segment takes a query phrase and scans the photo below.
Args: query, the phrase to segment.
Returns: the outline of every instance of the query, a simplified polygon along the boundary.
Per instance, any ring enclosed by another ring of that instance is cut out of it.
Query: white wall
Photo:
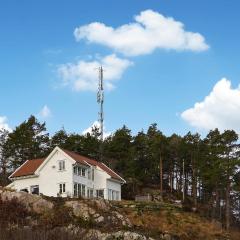
[[[71,197],[73,190],[73,164],[75,163],[65,156],[62,152],[57,150],[45,164],[39,172],[39,183],[40,187],[39,189],[40,193],[41,193],[48,196],[54,196],[56,197],[59,192],[59,184],[61,183],[65,183],[66,187],[66,194],[63,195],[70,195]],[[59,160],[65,160],[65,170],[59,172],[59,168],[58,164]]]
[[[37,172],[38,176],[33,178],[29,177],[30,178],[20,179],[15,180],[11,186],[18,191],[22,189],[26,188],[30,191],[30,187],[34,185],[39,185],[39,193],[41,193],[48,196],[52,196],[56,197],[59,192],[59,183],[65,183],[66,189],[66,194],[63,194],[63,196],[71,195],[73,190],[73,162],[69,159],[61,152],[57,150],[52,154],[50,154],[50,157],[47,162],[44,162],[44,166],[40,168]],[[59,171],[58,160],[65,160],[65,170]]]
[[[109,177],[109,176],[106,172],[101,169],[102,168],[97,167],[95,170],[94,184],[94,188],[95,190],[98,189],[104,189],[104,198],[107,199],[107,180]]]
[[[120,182],[109,179],[106,181],[107,185],[107,189],[108,191],[109,189],[119,192],[119,200],[121,200],[121,184]],[[108,192],[107,190],[107,198],[108,199],[109,199]]]
[[[35,185],[39,185],[39,178],[37,177],[28,178],[30,177],[26,178],[22,178],[24,179],[15,180],[11,185],[10,183],[10,187],[18,191],[22,190],[23,189],[27,189],[29,193],[30,191],[30,187]]]

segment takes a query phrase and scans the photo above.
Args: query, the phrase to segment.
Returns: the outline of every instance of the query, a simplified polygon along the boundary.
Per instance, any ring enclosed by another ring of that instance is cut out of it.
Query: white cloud
[[[170,17],[166,17],[159,13],[152,10],[146,10],[134,17],[135,22],[129,23],[116,28],[111,27],[99,22],[95,22],[75,28],[74,35],[77,41],[85,39],[90,43],[95,43],[107,46],[127,56],[134,56],[148,54],[157,49],[184,50],[197,51],[195,52],[207,50],[209,47],[205,41],[205,39],[200,33],[194,32],[189,32],[184,29],[184,24]]]
[[[39,117],[43,118],[47,118],[51,116],[52,115],[51,111],[47,105],[45,105],[40,111],[38,114]]]
[[[97,121],[95,121],[92,125],[83,131],[82,134],[84,134],[84,135],[88,133],[92,134],[92,130],[95,126],[96,127],[100,129],[100,123]],[[110,133],[112,132],[107,132],[105,126],[103,128],[103,135],[104,139],[112,134]]]
[[[207,130],[217,128],[221,130],[230,129],[240,132],[240,85],[234,89],[231,86],[231,82],[225,78],[224,78],[217,82],[210,94],[201,102],[196,103],[192,108],[188,109],[181,114],[181,117],[191,125],[198,128]]]
[[[98,74],[97,70],[102,64],[104,71],[104,88],[110,90],[114,88],[114,82],[122,77],[123,74],[126,69],[133,64],[131,61],[124,59],[119,58],[114,54],[90,61],[85,61],[81,60],[76,63],[71,63],[60,65],[58,68],[58,72],[59,76],[63,79],[63,86],[69,86],[73,89],[77,91],[94,91],[97,89],[98,81]]]
[[[3,116],[0,116],[0,129],[5,129],[11,132],[12,130],[9,126],[7,122],[7,117]]]

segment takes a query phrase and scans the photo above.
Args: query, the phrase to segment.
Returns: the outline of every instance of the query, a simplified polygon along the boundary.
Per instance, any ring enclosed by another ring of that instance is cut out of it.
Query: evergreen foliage
[[[142,189],[149,187],[161,189],[160,187],[162,183],[163,194],[174,194],[180,198],[184,195],[186,196],[186,201],[193,207],[197,209],[205,209],[204,215],[222,222],[228,228],[232,225],[240,224],[240,148],[238,138],[238,134],[232,130],[227,130],[222,133],[217,129],[212,130],[203,138],[197,133],[194,134],[190,132],[183,137],[175,134],[171,136],[166,136],[158,129],[157,124],[151,124],[146,132],[142,130],[135,135],[133,135],[130,129],[125,126],[117,130],[108,137],[104,139],[103,146],[105,163],[118,172],[128,182],[123,187],[123,197],[129,199],[133,199],[135,195],[141,193]],[[9,174],[27,160],[45,156],[56,146],[61,147],[92,158],[99,159],[99,155],[100,143],[99,138],[100,134],[99,130],[95,127],[92,132],[84,135],[76,133],[68,133],[63,129],[57,132],[50,137],[46,130],[45,123],[40,123],[34,116],[30,116],[30,118],[19,125],[10,133],[5,130],[0,130],[0,185],[5,185]]]

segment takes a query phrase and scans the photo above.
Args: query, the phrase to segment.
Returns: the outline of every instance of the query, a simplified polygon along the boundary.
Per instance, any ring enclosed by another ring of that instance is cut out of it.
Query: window
[[[82,189],[81,196],[85,196],[85,191],[86,189],[85,185],[82,185]]]
[[[111,190],[113,189],[108,189],[108,200],[120,200],[120,192],[119,191]]]
[[[27,188],[25,188],[23,189],[19,190],[22,192],[27,192],[28,193],[29,192]]]
[[[113,190],[112,193],[112,200],[116,200],[116,191]]]
[[[94,181],[94,167],[92,170],[92,181]]]
[[[65,170],[65,161],[64,160],[60,160],[59,163],[59,171],[61,171]]]
[[[74,197],[77,197],[78,195],[78,188],[77,190],[78,184],[74,183]]]
[[[78,184],[78,189],[77,187],[78,190],[77,195],[78,197],[81,196],[81,184]]]
[[[39,186],[37,185],[32,186],[30,187],[30,191],[32,194],[36,194],[39,195]]]
[[[96,190],[96,194],[98,198],[104,198],[104,189],[98,189],[100,190]]]
[[[74,197],[78,197],[82,196],[85,197],[86,193],[86,186],[82,184],[76,183],[74,183]]]
[[[110,189],[108,189],[108,200],[112,200],[112,190]]]
[[[116,190],[116,200],[119,201],[120,200],[119,195],[120,195],[118,190],[117,192]]]
[[[87,197],[89,198],[93,198],[93,189],[92,188],[88,188],[87,191]]]
[[[73,170],[74,174],[79,176],[86,177],[86,168],[78,166],[74,166]]]
[[[86,168],[82,168],[81,176],[85,177],[86,172],[85,169]]]
[[[88,179],[91,180],[91,168],[89,168],[87,172],[88,174]]]
[[[77,175],[81,176],[81,167],[78,167],[77,174]]]
[[[59,186],[59,193],[61,194],[66,192],[66,187],[65,183],[60,183]]]

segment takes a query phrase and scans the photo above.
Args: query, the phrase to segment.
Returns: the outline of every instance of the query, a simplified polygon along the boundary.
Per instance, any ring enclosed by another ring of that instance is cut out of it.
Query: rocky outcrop
[[[110,240],[114,239],[129,240],[154,240],[153,238],[144,236],[143,234],[135,233],[137,232],[127,231],[118,231],[109,233],[107,232],[102,232],[99,230],[93,229],[89,229],[89,230],[85,232],[83,237],[81,238],[84,240],[88,240],[92,239],[97,240]],[[73,226],[69,226],[67,229],[68,233],[69,231],[72,232],[74,234],[78,234],[83,232],[82,229],[77,229]]]
[[[39,214],[42,214],[52,209],[54,205],[53,203],[44,199],[40,196],[31,194],[24,192],[18,192],[1,189],[0,192],[1,199],[4,201],[9,200],[16,199],[21,203],[26,206],[29,211],[31,211],[35,212]]]
[[[92,230],[87,234],[85,239],[92,239],[90,238],[94,236],[97,238],[95,239],[108,240],[113,239],[130,240],[155,240],[152,238],[150,238],[143,235],[135,232],[125,231],[120,231],[113,233],[101,233],[101,232],[96,230]]]
[[[112,207],[110,203],[104,200],[100,199],[96,199],[90,201],[78,200],[66,201],[65,204],[66,207],[70,207],[72,209],[73,213],[76,217],[78,217],[82,218],[87,221],[91,221],[97,224],[103,225],[106,226],[108,225],[122,227],[131,227],[132,225],[127,217],[124,216],[117,211],[110,208],[112,208]]]
[[[126,227],[131,227],[132,225],[127,217],[123,215],[114,208],[108,201],[101,199],[85,200],[81,199],[77,200],[64,200],[64,206],[69,208],[73,214],[76,218],[80,218],[86,221],[90,221],[98,225],[107,227],[111,226],[112,227],[119,227],[117,228]],[[49,213],[53,209],[54,205],[53,201],[47,200],[40,196],[31,194],[24,192],[18,192],[1,189],[0,192],[1,199],[4,201],[9,200],[16,199],[25,206],[26,206],[28,210],[40,214]]]
[[[34,229],[39,228],[39,232],[42,226],[49,227],[48,233],[57,229],[73,236],[80,236],[81,233],[82,239],[91,240],[91,239],[98,240],[109,240],[113,239],[130,240],[152,240],[156,239],[165,240],[179,240],[179,239],[166,232],[159,235],[154,239],[138,232],[137,228],[140,232],[140,227],[133,220],[134,226],[127,217],[125,211],[121,211],[120,203],[112,202],[100,199],[94,199],[90,200],[82,199],[69,199],[49,198],[22,192],[17,192],[4,189],[0,189],[0,197],[2,201],[6,201],[16,199],[32,213],[37,213],[33,219],[31,214],[26,218],[30,218],[21,226],[16,225],[16,229],[20,229],[22,231]],[[123,204],[122,209],[131,209],[133,212],[138,213],[138,209],[146,209],[141,205],[140,207],[136,204],[130,203],[130,205]],[[146,208],[148,211],[156,208],[150,207]],[[57,221],[59,220],[65,220],[63,221]]]

